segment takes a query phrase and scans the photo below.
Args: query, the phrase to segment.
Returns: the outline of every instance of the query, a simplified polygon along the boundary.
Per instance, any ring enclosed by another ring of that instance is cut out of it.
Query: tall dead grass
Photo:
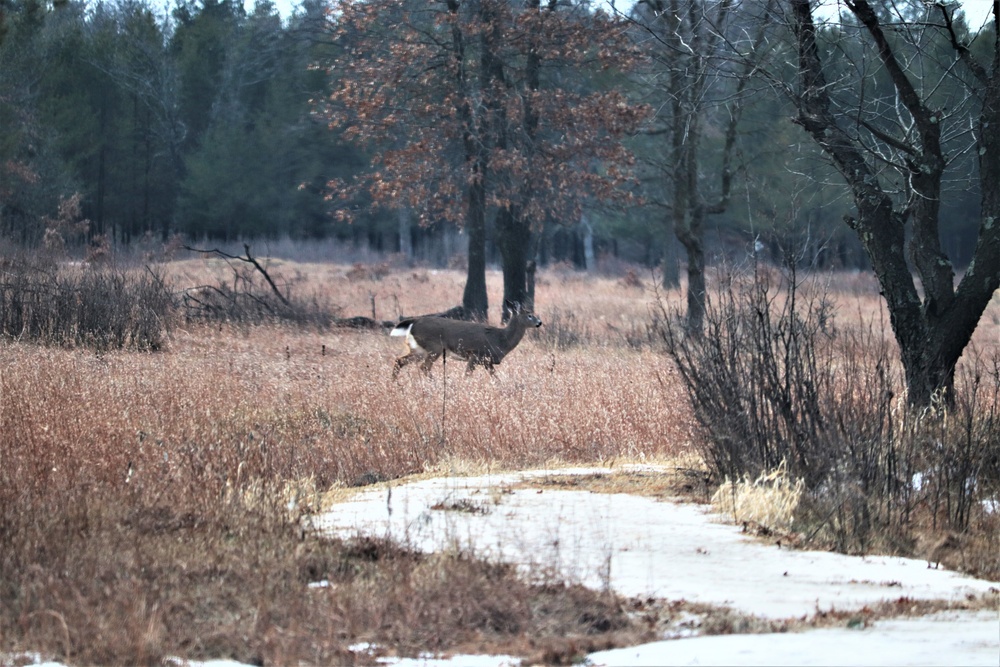
[[[509,647],[553,661],[572,661],[580,652],[646,636],[613,597],[557,585],[528,585],[507,569],[460,554],[424,557],[390,544],[329,542],[304,533],[295,518],[309,506],[290,507],[288,490],[371,483],[420,471],[467,467],[520,467],[552,463],[664,457],[685,447],[692,433],[681,396],[656,352],[630,350],[612,330],[593,325],[602,335],[568,350],[529,336],[498,370],[497,380],[480,371],[467,377],[459,365],[437,366],[429,379],[416,371],[392,383],[389,372],[400,342],[379,333],[270,324],[254,327],[191,325],[174,328],[165,348],[155,354],[0,342],[0,588],[0,650],[38,650],[72,664],[157,664],[167,655],[274,663],[340,664],[375,659],[347,651],[350,644],[367,640],[399,654],[453,647]],[[303,287],[327,289],[351,310],[390,277],[348,280],[345,274],[328,283],[303,277]],[[441,298],[423,298],[399,275],[400,308],[414,313],[454,304],[449,273],[442,287],[416,280]],[[308,582],[326,579],[328,588],[307,589]],[[185,268],[168,266],[175,281]]]
[[[302,532],[297,515],[311,509],[312,491],[432,471],[663,458],[691,450],[701,437],[679,374],[651,337],[652,277],[599,278],[568,271],[542,271],[534,310],[544,320],[498,368],[496,380],[481,370],[467,377],[461,364],[437,365],[429,378],[414,369],[391,381],[392,361],[406,350],[382,332],[295,326],[271,322],[258,326],[189,323],[172,329],[158,353],[55,347],[8,341],[0,343],[0,652],[36,649],[72,664],[159,664],[163,657],[230,658],[252,663],[348,664],[376,657],[347,651],[355,642],[370,642],[398,655],[438,649],[502,649],[548,663],[570,662],[587,650],[642,639],[653,626],[612,597],[556,583],[530,586],[509,569],[459,553],[424,557],[383,541],[336,542]],[[459,303],[463,274],[425,269],[359,270],[357,266],[270,263],[271,276],[298,295],[312,295],[344,314],[382,320],[443,310]],[[216,260],[200,258],[162,265],[164,279],[176,290],[216,281],[230,269]],[[487,281],[495,320],[502,290],[500,273],[490,272]],[[856,295],[877,304],[877,292]]]

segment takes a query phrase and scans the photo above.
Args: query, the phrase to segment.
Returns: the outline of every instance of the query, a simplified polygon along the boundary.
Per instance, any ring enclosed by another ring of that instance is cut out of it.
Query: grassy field
[[[391,365],[403,346],[383,333],[280,325],[244,326],[197,324],[174,326],[164,350],[152,353],[104,352],[4,341],[0,348],[0,526],[6,547],[0,555],[0,648],[41,650],[74,663],[156,663],[162,656],[231,657],[250,662],[344,662],[348,644],[368,639],[402,652],[466,644],[514,644],[536,635],[540,646],[524,650],[572,654],[589,646],[611,645],[638,632],[621,607],[587,591],[559,586],[528,586],[506,569],[455,555],[427,559],[388,544],[343,545],[303,536],[293,515],[311,508],[323,490],[424,472],[667,457],[687,448],[692,428],[681,391],[660,353],[626,343],[627,335],[645,335],[649,294],[613,279],[587,279],[570,272],[543,276],[538,310],[547,325],[506,359],[493,380],[482,370],[468,377],[457,363],[426,378],[414,369],[392,383]],[[460,273],[272,262],[270,272],[288,283],[293,293],[335,304],[343,315],[365,314],[385,318],[449,308],[461,299]],[[163,266],[169,283],[180,290],[225,279],[228,268],[217,260],[196,259]],[[307,595],[303,584],[322,577],[338,582],[335,595]],[[580,608],[597,610],[585,618],[615,617],[612,623],[581,622]],[[499,275],[490,274],[491,300],[499,303]],[[590,637],[570,651],[562,637]]]
[[[498,368],[495,380],[480,370],[467,377],[461,364],[437,365],[429,378],[408,367],[396,383],[390,377],[393,360],[406,352],[401,341],[382,332],[272,324],[257,326],[176,322],[162,351],[105,353],[4,340],[0,349],[0,651],[35,650],[74,664],[156,664],[165,656],[232,658],[261,664],[342,663],[360,659],[346,647],[364,640],[403,654],[439,649],[501,649],[548,662],[570,662],[585,651],[649,638],[651,624],[620,600],[560,583],[525,583],[508,568],[459,555],[421,556],[385,542],[340,543],[302,534],[296,517],[318,506],[324,491],[414,474],[616,461],[661,461],[691,454],[696,428],[683,388],[651,330],[654,279],[634,272],[608,278],[555,269],[540,272],[535,311],[543,321]],[[293,295],[336,308],[341,316],[365,315],[380,320],[443,310],[460,303],[463,273],[375,264],[354,266],[273,261],[268,269]],[[835,291],[839,317],[881,318],[877,287],[864,276],[840,276]],[[226,279],[229,268],[217,259],[174,261],[161,269],[177,291]],[[983,350],[997,346],[1000,307],[993,303],[975,339]],[[488,275],[492,321],[497,323],[502,276]],[[335,584],[320,595],[304,585],[320,578]],[[681,304],[680,292],[660,294],[667,305]],[[657,608],[645,614],[681,613]]]

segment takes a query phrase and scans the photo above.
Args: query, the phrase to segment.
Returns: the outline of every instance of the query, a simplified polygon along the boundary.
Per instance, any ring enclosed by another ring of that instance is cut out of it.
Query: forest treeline
[[[249,9],[228,0],[187,0],[166,8],[146,0],[80,1],[0,0],[0,235],[10,243],[42,244],[47,230],[62,224],[65,236],[125,245],[143,238],[165,239],[178,233],[190,239],[341,238],[384,252],[417,253],[446,262],[456,245],[454,222],[373,206],[361,196],[351,202],[355,213],[349,221],[332,214],[337,196],[330,183],[348,183],[370,170],[372,149],[353,142],[319,110],[350,72],[328,66],[344,56],[345,36],[337,31],[338,14],[323,0],[305,0],[286,18],[267,0]],[[731,174],[728,207],[705,218],[705,238],[711,253],[763,249],[775,257],[791,247],[820,266],[866,266],[865,252],[842,220],[852,206],[843,184],[802,130],[789,120],[795,114],[773,82],[761,80],[742,87],[740,116],[727,158]],[[653,265],[679,254],[674,236],[671,137],[658,113],[671,107],[663,87],[662,40],[651,39],[638,14],[633,40],[650,58],[644,69],[574,76],[572,68],[559,69],[563,89],[615,91],[656,112],[643,127],[621,140],[636,157],[629,200],[589,201],[569,219],[550,214],[536,223],[541,233],[534,253],[540,262],[568,261],[581,265],[603,255]],[[711,175],[721,167],[730,119],[737,76],[719,76],[705,88],[718,103],[702,109],[699,176],[713,197]],[[978,226],[979,194],[976,183],[955,181],[943,195],[941,229],[943,248],[959,263],[971,256]],[[489,258],[501,261],[493,233],[496,211],[487,217]],[[588,2],[560,3],[561,11],[594,11]],[[732,17],[732,26],[749,31],[754,16]],[[958,154],[953,159],[973,171],[975,155]],[[67,216],[89,221],[87,226],[73,225]]]

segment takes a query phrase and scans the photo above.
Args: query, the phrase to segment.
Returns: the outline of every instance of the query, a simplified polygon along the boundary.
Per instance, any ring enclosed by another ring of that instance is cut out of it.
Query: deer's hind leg
[[[424,359],[421,365],[422,370],[425,374],[429,375],[432,367],[434,363],[441,355],[441,353],[428,352],[424,355]]]
[[[392,377],[394,380],[398,378],[398,375],[401,369],[411,363],[425,359],[427,355],[417,352],[412,352],[396,359],[392,373]]]

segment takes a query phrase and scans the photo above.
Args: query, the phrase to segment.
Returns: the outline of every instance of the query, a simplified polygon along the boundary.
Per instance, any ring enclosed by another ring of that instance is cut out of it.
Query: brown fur
[[[413,362],[420,361],[422,370],[427,374],[436,360],[444,354],[449,353],[467,361],[467,373],[471,373],[475,366],[481,365],[494,375],[494,367],[519,344],[527,328],[541,326],[542,322],[529,311],[521,308],[518,304],[508,304],[513,315],[505,328],[500,328],[472,322],[467,322],[432,316],[401,321],[390,334],[396,336],[406,336],[411,348],[410,353],[396,360],[393,370],[393,378],[397,377],[400,369]]]
[[[948,533],[928,545],[924,547],[928,568],[934,567],[935,569],[939,568],[942,562],[953,567],[957,565],[956,560],[964,561],[964,551],[962,542],[959,536],[953,533]]]

